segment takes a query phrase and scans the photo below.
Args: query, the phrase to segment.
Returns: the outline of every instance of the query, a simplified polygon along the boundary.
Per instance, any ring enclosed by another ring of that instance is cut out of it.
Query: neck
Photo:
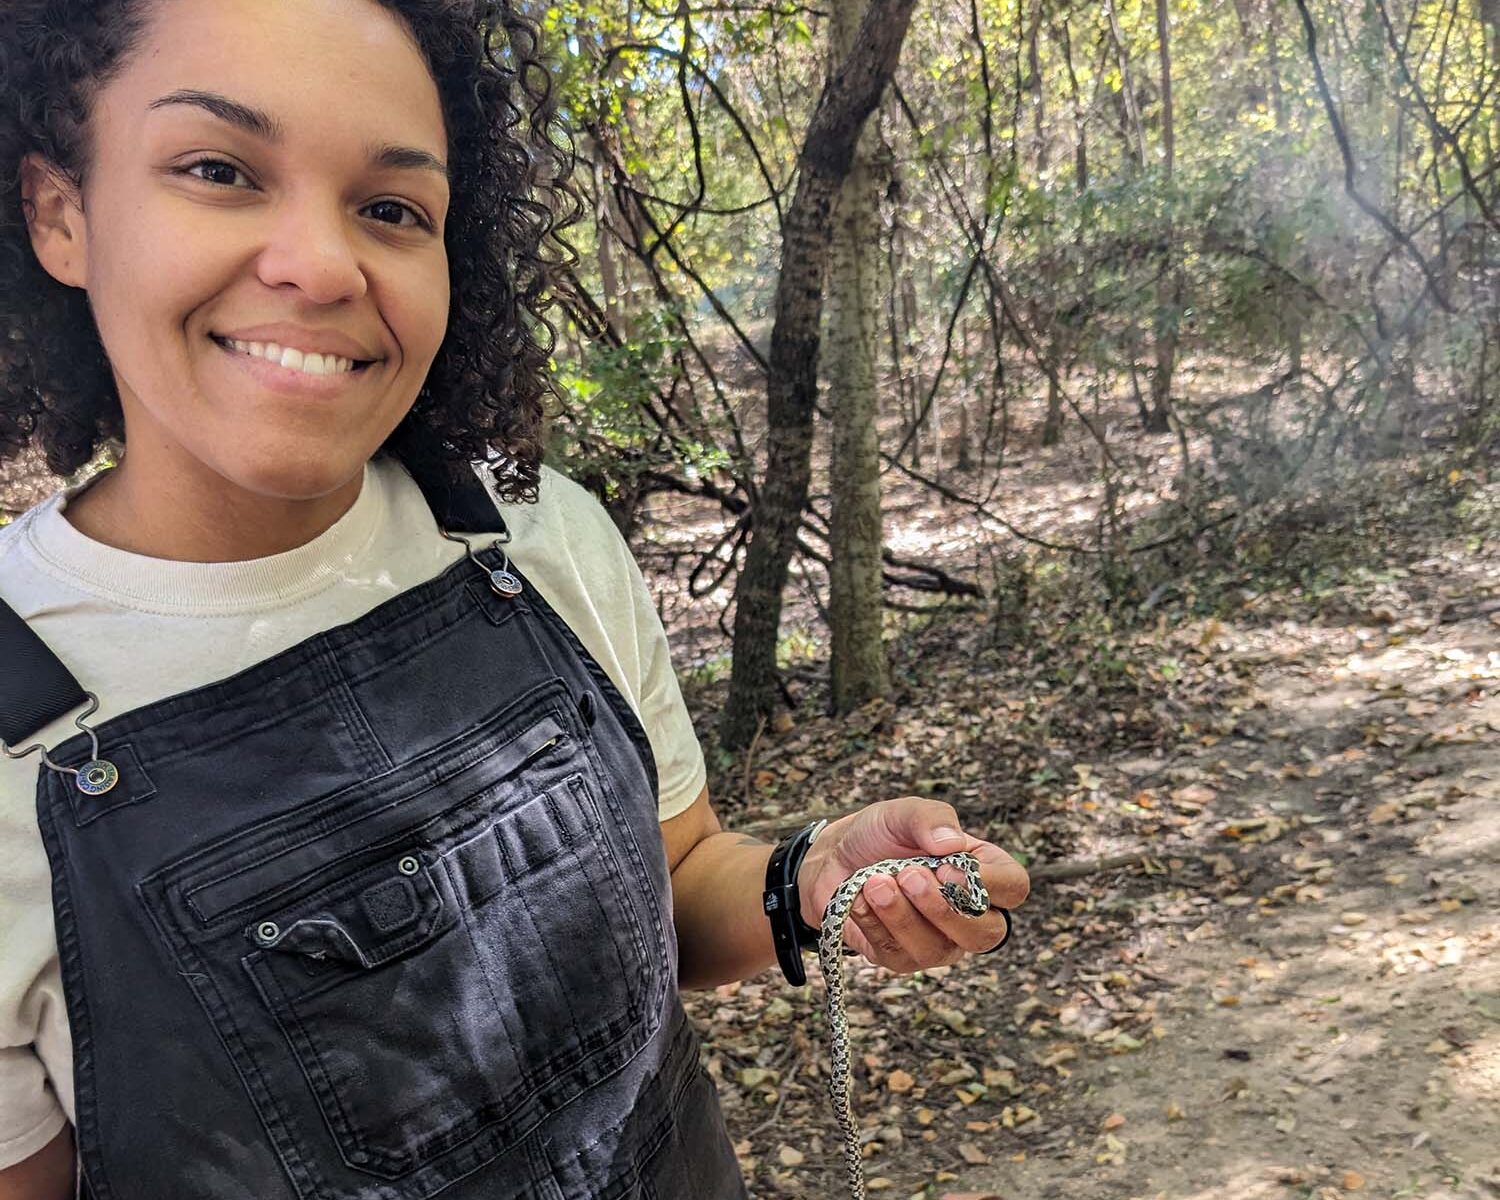
[[[215,476],[216,486],[158,471],[149,482],[140,468],[132,472],[128,453],[120,466],[109,470],[66,504],[65,518],[85,536],[119,549],[151,557],[184,562],[231,562],[267,557],[299,547],[321,535],[347,512],[360,494],[363,472],[328,494],[310,499],[285,499],[257,494],[234,486]]]

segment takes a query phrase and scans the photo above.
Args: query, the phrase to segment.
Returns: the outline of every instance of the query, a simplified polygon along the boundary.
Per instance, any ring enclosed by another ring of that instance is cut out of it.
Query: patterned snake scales
[[[983,917],[990,909],[988,892],[981,879],[977,860],[967,852],[943,856],[922,856],[882,860],[859,869],[838,887],[825,908],[818,947],[819,958],[827,990],[827,1015],[832,1047],[831,1098],[844,1134],[844,1153],[852,1200],[865,1200],[866,1195],[858,1133],[851,1106],[850,1044],[844,1004],[841,964],[845,922],[863,885],[878,873],[895,877],[902,869],[913,866],[935,869],[946,863],[965,872],[967,888],[940,880],[940,890],[951,908],[967,917]],[[996,909],[1006,916],[1006,939],[1010,932],[1010,918],[1005,909]]]

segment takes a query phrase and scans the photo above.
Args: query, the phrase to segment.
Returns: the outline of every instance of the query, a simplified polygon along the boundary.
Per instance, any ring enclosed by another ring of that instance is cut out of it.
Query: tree
[[[1152,404],[1146,427],[1150,432],[1165,432],[1169,429],[1170,395],[1178,348],[1178,328],[1183,296],[1183,278],[1173,224],[1169,216],[1166,226],[1165,266],[1158,287],[1154,322],[1155,366],[1151,379]],[[1175,137],[1168,0],[1156,0],[1156,20],[1161,76],[1163,159],[1166,200],[1171,206],[1174,174]]]
[[[730,693],[719,731],[723,743],[732,749],[747,744],[774,706],[777,688],[775,658],[784,588],[808,494],[824,278],[832,232],[832,206],[853,162],[856,141],[894,73],[916,0],[872,0],[848,56],[823,88],[801,149],[797,188],[785,218],[767,381],[767,467],[755,501],[752,534],[737,591]]]
[[[873,158],[875,128],[871,125],[857,140],[853,164],[839,194],[832,235],[829,289],[827,380],[832,417],[830,555],[831,692],[834,711],[844,712],[888,691],[889,667],[882,631],[883,613],[876,337],[878,309],[878,185]],[[835,66],[849,56],[866,6],[865,0],[834,0],[830,38],[830,66]]]

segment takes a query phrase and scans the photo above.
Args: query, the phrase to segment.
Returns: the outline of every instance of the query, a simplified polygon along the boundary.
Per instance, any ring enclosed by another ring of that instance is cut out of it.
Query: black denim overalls
[[[79,1147],[88,1189],[97,1200],[494,1200],[598,1198],[741,1200],[747,1193],[677,992],[676,947],[651,752],[641,724],[596,662],[532,587],[503,597],[485,575],[504,555],[493,547],[387,602],[222,681],[146,705],[97,726],[101,756],[119,768],[119,783],[98,797],[81,793],[73,775],[41,769],[37,810],[52,872],[57,937],[73,1043]],[[477,477],[471,489],[423,488],[447,531],[503,528]],[[56,763],[75,767],[91,757],[82,734],[51,752]]]

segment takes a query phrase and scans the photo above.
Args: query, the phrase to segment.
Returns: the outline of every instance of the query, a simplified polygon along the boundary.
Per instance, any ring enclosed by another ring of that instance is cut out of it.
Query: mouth
[[[382,360],[359,360],[330,355],[303,352],[269,343],[240,342],[210,332],[209,339],[230,355],[257,360],[279,370],[311,379],[346,377],[359,374]]]

